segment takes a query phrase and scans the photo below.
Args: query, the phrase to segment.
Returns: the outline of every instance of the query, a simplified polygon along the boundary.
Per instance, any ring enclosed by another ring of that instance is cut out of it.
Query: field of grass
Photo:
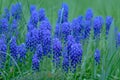
[[[95,40],[91,37],[93,37],[93,31],[92,29],[91,34],[89,40],[84,40],[80,42],[82,44],[83,52],[82,63],[77,68],[76,72],[74,72],[74,73],[70,71],[67,73],[62,70],[62,66],[58,69],[54,66],[51,60],[53,58],[48,58],[46,55],[40,64],[40,71],[36,72],[33,71],[31,65],[32,67],[32,55],[35,54],[29,51],[28,50],[26,57],[25,64],[23,63],[21,64],[20,62],[18,63],[11,58],[9,48],[7,51],[7,58],[4,69],[0,69],[0,80],[48,80],[120,80],[120,47],[116,48],[115,28],[118,27],[118,31],[120,31],[120,0],[0,0],[0,14],[1,16],[3,12],[5,7],[9,9],[11,8],[11,5],[17,3],[17,2],[21,2],[22,6],[22,19],[19,24],[19,32],[17,42],[17,44],[22,44],[25,40],[25,36],[27,32],[27,24],[30,17],[30,5],[36,5],[38,11],[40,8],[44,8],[46,12],[46,14],[52,26],[52,31],[54,31],[58,17],[58,10],[60,9],[63,2],[69,5],[69,22],[70,22],[75,18],[81,15],[85,16],[86,11],[88,8],[92,8],[94,16],[92,17],[99,16],[103,16],[105,22],[106,15],[107,16],[111,16],[113,17],[113,21],[109,32],[108,38],[106,40],[105,28],[105,24],[103,24],[103,28],[101,32],[100,40]],[[98,48],[99,49],[101,53],[100,64],[96,65],[94,59],[94,53],[96,48]],[[9,65],[10,59],[10,57],[15,65],[16,66],[13,66]]]

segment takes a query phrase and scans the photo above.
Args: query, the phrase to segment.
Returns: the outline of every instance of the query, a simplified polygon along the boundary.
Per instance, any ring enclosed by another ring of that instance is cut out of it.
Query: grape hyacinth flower
[[[1,34],[0,39],[0,40],[4,41],[5,45],[7,41],[5,34]]]
[[[36,28],[34,29],[30,32],[27,33],[26,38],[26,45],[27,49],[31,50],[32,51],[33,51],[37,48],[35,47],[39,44],[39,40],[38,31]]]
[[[39,28],[41,29],[39,30],[44,30],[48,29],[50,32],[52,28],[50,22],[47,20],[43,20],[45,21],[42,21]]]
[[[18,33],[18,21],[16,19],[12,19],[10,26],[8,28],[8,32],[6,32],[6,37],[8,42],[14,34],[15,37],[16,36],[17,39]]]
[[[70,55],[71,45],[75,43],[75,40],[73,36],[72,35],[68,35],[67,37],[67,41],[66,44],[68,56]]]
[[[111,16],[107,16],[106,19],[106,34],[108,35],[110,27],[112,23],[113,19]]]
[[[35,54],[37,54],[37,55],[40,61],[41,58],[42,60],[43,52],[42,45],[40,44],[39,43],[36,49]]]
[[[61,38],[65,40],[66,42],[67,36],[71,34],[71,27],[70,23],[66,22],[62,24],[61,27]]]
[[[30,21],[36,28],[37,26],[37,24],[39,20],[39,15],[37,11],[35,9],[31,14]]]
[[[39,71],[39,59],[37,55],[38,54],[34,54],[32,58],[32,69],[35,71]]]
[[[12,30],[16,30],[18,26],[18,24],[17,20],[14,19],[11,24]]]
[[[13,57],[16,62],[18,58],[17,50],[17,46],[16,37],[13,36],[10,41],[10,48],[9,46],[10,50],[10,53],[12,57]]]
[[[55,37],[60,38],[60,26],[61,28],[60,24],[56,24],[55,31]]]
[[[8,20],[6,18],[2,18],[0,21],[0,33],[4,33],[7,32],[9,24]]]
[[[85,19],[91,21],[91,20],[93,17],[93,12],[91,8],[88,8],[86,12],[86,14]]]
[[[4,39],[1,38],[0,41],[0,70],[2,67],[3,69],[6,61],[6,56],[7,52],[6,54],[7,50],[7,45],[5,43]]]
[[[51,34],[49,30],[42,30],[41,33],[41,40],[42,44],[41,42],[43,50],[43,54],[46,55],[51,52]]]
[[[83,25],[83,16],[78,16],[80,17],[76,18],[72,21],[72,26],[71,24],[73,32],[73,36],[75,37],[76,42],[79,42],[81,38],[81,36],[83,33],[84,26]]]
[[[15,3],[17,4],[13,4],[11,8],[11,13],[14,19],[19,20],[22,18],[22,7],[21,3]]]
[[[34,5],[30,5],[30,12],[32,15],[32,12],[36,10],[36,6]]]
[[[27,25],[27,29],[29,32],[33,30],[35,28],[33,24],[29,21]]]
[[[23,43],[17,47],[17,54],[20,56],[18,57],[20,61],[21,63],[26,57],[26,51],[27,53],[26,47],[24,43]]]
[[[71,71],[74,71],[72,72],[76,71],[76,69],[77,65],[81,63],[82,57],[83,52],[81,44],[77,43],[76,43],[71,46],[70,55],[70,59]]]
[[[63,23],[68,21],[68,17],[69,9],[67,4],[63,3],[62,6],[62,7],[58,12],[58,19],[57,23]]]
[[[68,72],[69,68],[69,57],[66,52],[63,57],[62,67],[65,72]]]
[[[9,22],[10,17],[10,13],[8,9],[9,8],[4,8],[4,12],[3,17],[6,18]]]
[[[42,38],[44,30],[42,30],[38,29],[38,44],[41,44],[42,46]]]
[[[44,8],[40,8],[39,13],[38,11],[39,15],[39,20],[40,22],[46,20],[47,20],[45,13],[45,9]]]
[[[62,54],[62,45],[59,39],[58,38],[54,38],[53,41],[53,46],[52,44],[53,52],[53,61],[55,66],[58,67],[59,67],[60,63],[60,57]]]
[[[10,37],[15,34],[16,38],[17,37],[19,32],[18,29],[18,21],[15,19],[14,18],[11,24],[11,27],[9,33],[9,37]]]
[[[97,16],[96,18],[95,16],[94,23],[94,38],[99,38],[100,36],[101,31],[103,24],[103,20],[102,16]]]
[[[89,38],[91,29],[91,22],[86,20],[85,23],[84,27],[85,25],[84,30],[84,39]]]
[[[100,50],[96,49],[94,54],[94,58],[96,62],[96,64],[99,64],[100,62]]]
[[[118,32],[117,37],[117,45],[116,43],[117,47],[120,46],[120,32]]]

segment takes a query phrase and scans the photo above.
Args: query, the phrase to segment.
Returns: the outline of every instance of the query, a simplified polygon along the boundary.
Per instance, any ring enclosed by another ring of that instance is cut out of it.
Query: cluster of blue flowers
[[[3,13],[1,17],[0,18],[0,34],[2,34],[6,35],[7,43],[11,38],[13,36],[17,36],[19,32],[18,33],[19,26],[18,28],[21,18],[22,20],[22,4],[21,3],[17,3],[12,5],[10,10],[7,8],[5,8]]]
[[[7,46],[5,42],[4,37],[1,37],[0,40],[0,68],[4,68],[4,67],[6,60],[7,48]]]
[[[108,35],[113,19],[111,16],[107,16],[105,22],[102,16],[93,17],[94,15],[92,10],[90,7],[86,12],[85,17],[81,15],[69,22],[68,17],[69,10],[68,5],[64,3],[61,8],[58,12],[58,19],[56,25],[55,31],[53,33],[52,27],[46,15],[45,10],[46,9],[40,8],[38,11],[35,5],[31,5],[30,8],[30,17],[26,26],[27,28],[27,32],[25,38],[25,42],[22,43],[18,45],[18,39],[15,32],[17,32],[19,25],[19,23],[22,18],[22,7],[21,3],[17,3],[17,4],[12,5],[10,12],[7,8],[5,8],[4,13],[0,19],[0,68],[4,68],[4,67],[6,60],[7,52],[7,48],[9,48],[10,54],[16,62],[25,62],[26,58],[26,55],[29,54],[28,52],[34,53],[30,55],[32,55],[32,69],[36,71],[40,70],[40,63],[44,57],[44,56],[48,56],[52,57],[53,61],[55,67],[59,68],[61,63],[64,71],[68,72],[69,70],[74,72],[78,66],[82,63],[83,50],[82,45],[83,47],[82,40],[87,40],[90,38],[92,30],[93,30],[94,35],[92,37],[99,40],[100,38],[103,25],[106,24],[106,33],[104,34]],[[96,63],[96,64],[100,64],[100,50],[96,48],[94,55],[94,59]],[[117,40],[116,41],[118,46],[120,46],[120,31],[117,36]]]

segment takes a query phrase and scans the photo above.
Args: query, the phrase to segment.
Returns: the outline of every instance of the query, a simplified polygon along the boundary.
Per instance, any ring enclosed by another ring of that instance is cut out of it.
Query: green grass
[[[0,15],[3,11],[4,7],[8,7],[10,9],[11,4],[13,4],[19,1],[20,2],[22,3],[23,7],[23,17],[24,17],[20,23],[19,28],[20,32],[19,37],[20,37],[18,41],[17,41],[19,44],[23,42],[24,42],[25,35],[27,30],[26,23],[28,20],[30,15],[29,11],[29,7],[31,4],[36,5],[37,8],[45,8],[47,16],[51,23],[53,28],[54,29],[57,18],[58,9],[61,7],[62,2],[64,2],[68,4],[69,8],[69,21],[72,21],[72,19],[80,15],[85,15],[85,12],[87,8],[92,8],[94,13],[94,16],[100,15],[104,17],[104,20],[107,15],[113,16],[112,17],[114,18],[114,22],[113,22],[111,27],[109,36],[108,37],[108,41],[106,41],[105,37],[105,33],[104,28],[101,35],[101,39],[98,41],[94,41],[92,38],[93,35],[91,34],[90,40],[84,42],[86,43],[83,46],[83,51],[84,49],[82,63],[80,67],[77,68],[77,72],[73,74],[71,72],[67,74],[65,73],[60,69],[56,70],[56,73],[53,67],[53,65],[50,59],[44,60],[42,62],[40,66],[40,68],[43,70],[40,72],[34,73],[31,69],[31,62],[32,54],[34,53],[28,52],[27,55],[26,64],[22,64],[20,63],[16,64],[17,67],[14,66],[10,67],[8,66],[10,65],[6,65],[6,70],[0,71],[2,72],[2,76],[0,78],[8,80],[10,79],[27,80],[89,80],[87,79],[94,80],[92,79],[99,80],[119,80],[120,78],[120,50],[115,48],[115,36],[114,29],[117,25],[118,29],[120,29],[120,8],[120,0],[75,0],[60,0],[62,1],[56,0],[0,0]],[[94,60],[94,52],[96,48],[99,48],[101,52],[101,60],[100,65],[95,65]],[[9,61],[8,59],[6,63],[10,62]],[[8,50],[8,54],[9,56],[9,52]],[[93,31],[90,32],[93,33]],[[103,28],[105,27],[104,25]]]

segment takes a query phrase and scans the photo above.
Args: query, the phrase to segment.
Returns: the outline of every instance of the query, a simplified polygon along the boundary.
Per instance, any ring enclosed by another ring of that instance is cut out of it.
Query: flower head
[[[111,16],[107,16],[106,19],[106,34],[110,33],[109,32],[110,27],[112,23],[113,19]]]
[[[38,71],[39,69],[39,59],[37,55],[38,54],[34,54],[32,60],[32,68],[34,71]]]
[[[33,11],[32,11],[30,19],[30,21],[36,28],[37,26],[37,24],[39,20],[39,15],[37,11],[35,10]]]
[[[56,67],[60,64],[60,57],[62,54],[62,45],[59,39],[58,38],[54,38],[53,41],[53,46],[52,44],[53,50],[53,61]]]
[[[5,33],[8,29],[9,23],[7,19],[6,18],[2,18],[0,21],[0,31],[1,33]]]
[[[18,26],[18,24],[17,20],[14,19],[12,22],[11,26],[12,28],[12,30],[16,30]]]
[[[10,41],[10,53],[11,55],[14,59],[15,60],[17,61],[18,57],[17,50],[17,46],[16,37],[13,36]]]
[[[91,20],[93,17],[93,12],[91,8],[88,8],[86,12],[86,17],[85,15],[86,20]]]
[[[35,27],[34,28],[34,24],[29,21],[27,25],[27,29],[28,31],[32,31]]]
[[[32,15],[32,12],[36,10],[36,6],[34,5],[30,5],[30,12]]]
[[[60,38],[60,24],[56,24],[55,31],[55,37]]]
[[[19,60],[22,61],[26,58],[26,51],[27,53],[26,47],[24,43],[23,43],[17,47],[17,53],[19,56]]]
[[[1,38],[0,41],[0,68],[4,68],[4,65],[6,61],[6,56],[7,52],[6,54],[7,50],[7,45],[5,43],[4,39]]]
[[[47,29],[51,31],[51,27],[52,29],[50,22],[47,20],[45,20],[41,22],[40,26],[40,30],[46,30]]]
[[[10,17],[10,13],[8,8],[4,8],[4,12],[3,17],[7,19],[9,22]]]
[[[39,21],[43,21],[47,19],[45,13],[45,9],[44,8],[40,8],[39,13]]]
[[[120,46],[120,32],[118,32],[117,37],[117,46]]]
[[[26,45],[27,49],[31,49],[29,50],[34,51],[35,50],[37,45],[39,44],[39,40],[38,31],[35,27],[32,31],[27,33],[26,38]]]
[[[70,55],[70,62],[71,68],[74,72],[75,71],[78,64],[81,63],[83,51],[81,45],[82,44],[76,43],[71,46]]]
[[[68,35],[67,38],[66,46],[67,48],[67,52],[70,56],[70,52],[72,44],[76,43],[75,42],[75,40],[73,36],[72,35]]]
[[[37,55],[40,61],[40,59],[41,59],[43,55],[43,51],[42,46],[43,45],[39,44],[36,49],[35,54],[37,54]]]
[[[42,30],[41,33],[41,40],[42,44],[41,42],[42,46],[44,55],[46,55],[51,52],[51,34],[49,30]]]
[[[96,63],[100,63],[100,51],[97,49],[96,49],[94,54],[94,58],[96,62]]]
[[[62,66],[64,71],[67,72],[68,72],[70,64],[69,66],[69,57],[70,56],[66,55],[64,57],[63,55],[63,59]]]
[[[0,40],[4,41],[5,44],[7,41],[5,34],[1,34],[0,39]]]
[[[57,23],[61,23],[69,21],[68,20],[68,14],[69,12],[68,5],[64,3],[63,2],[62,7],[58,12],[58,19]]]
[[[72,34],[71,33],[71,27],[70,23],[66,22],[62,24],[61,27],[61,35],[64,40],[66,40],[68,35]]]
[[[75,38],[76,41],[79,42],[81,38],[80,36],[81,36],[83,32],[82,32],[84,28],[83,23],[83,16],[79,16],[79,17],[74,19],[72,22],[71,27],[72,25],[73,34]]]
[[[22,13],[22,7],[21,3],[15,3],[17,4],[13,4],[11,8],[11,13],[14,19],[19,20],[21,19]]]
[[[103,18],[101,16],[97,16],[96,18],[95,16],[94,23],[94,38],[99,38],[100,36],[101,31],[103,24]]]
[[[84,27],[85,25],[84,30],[84,39],[89,38],[91,29],[91,22],[86,20],[85,23]]]

